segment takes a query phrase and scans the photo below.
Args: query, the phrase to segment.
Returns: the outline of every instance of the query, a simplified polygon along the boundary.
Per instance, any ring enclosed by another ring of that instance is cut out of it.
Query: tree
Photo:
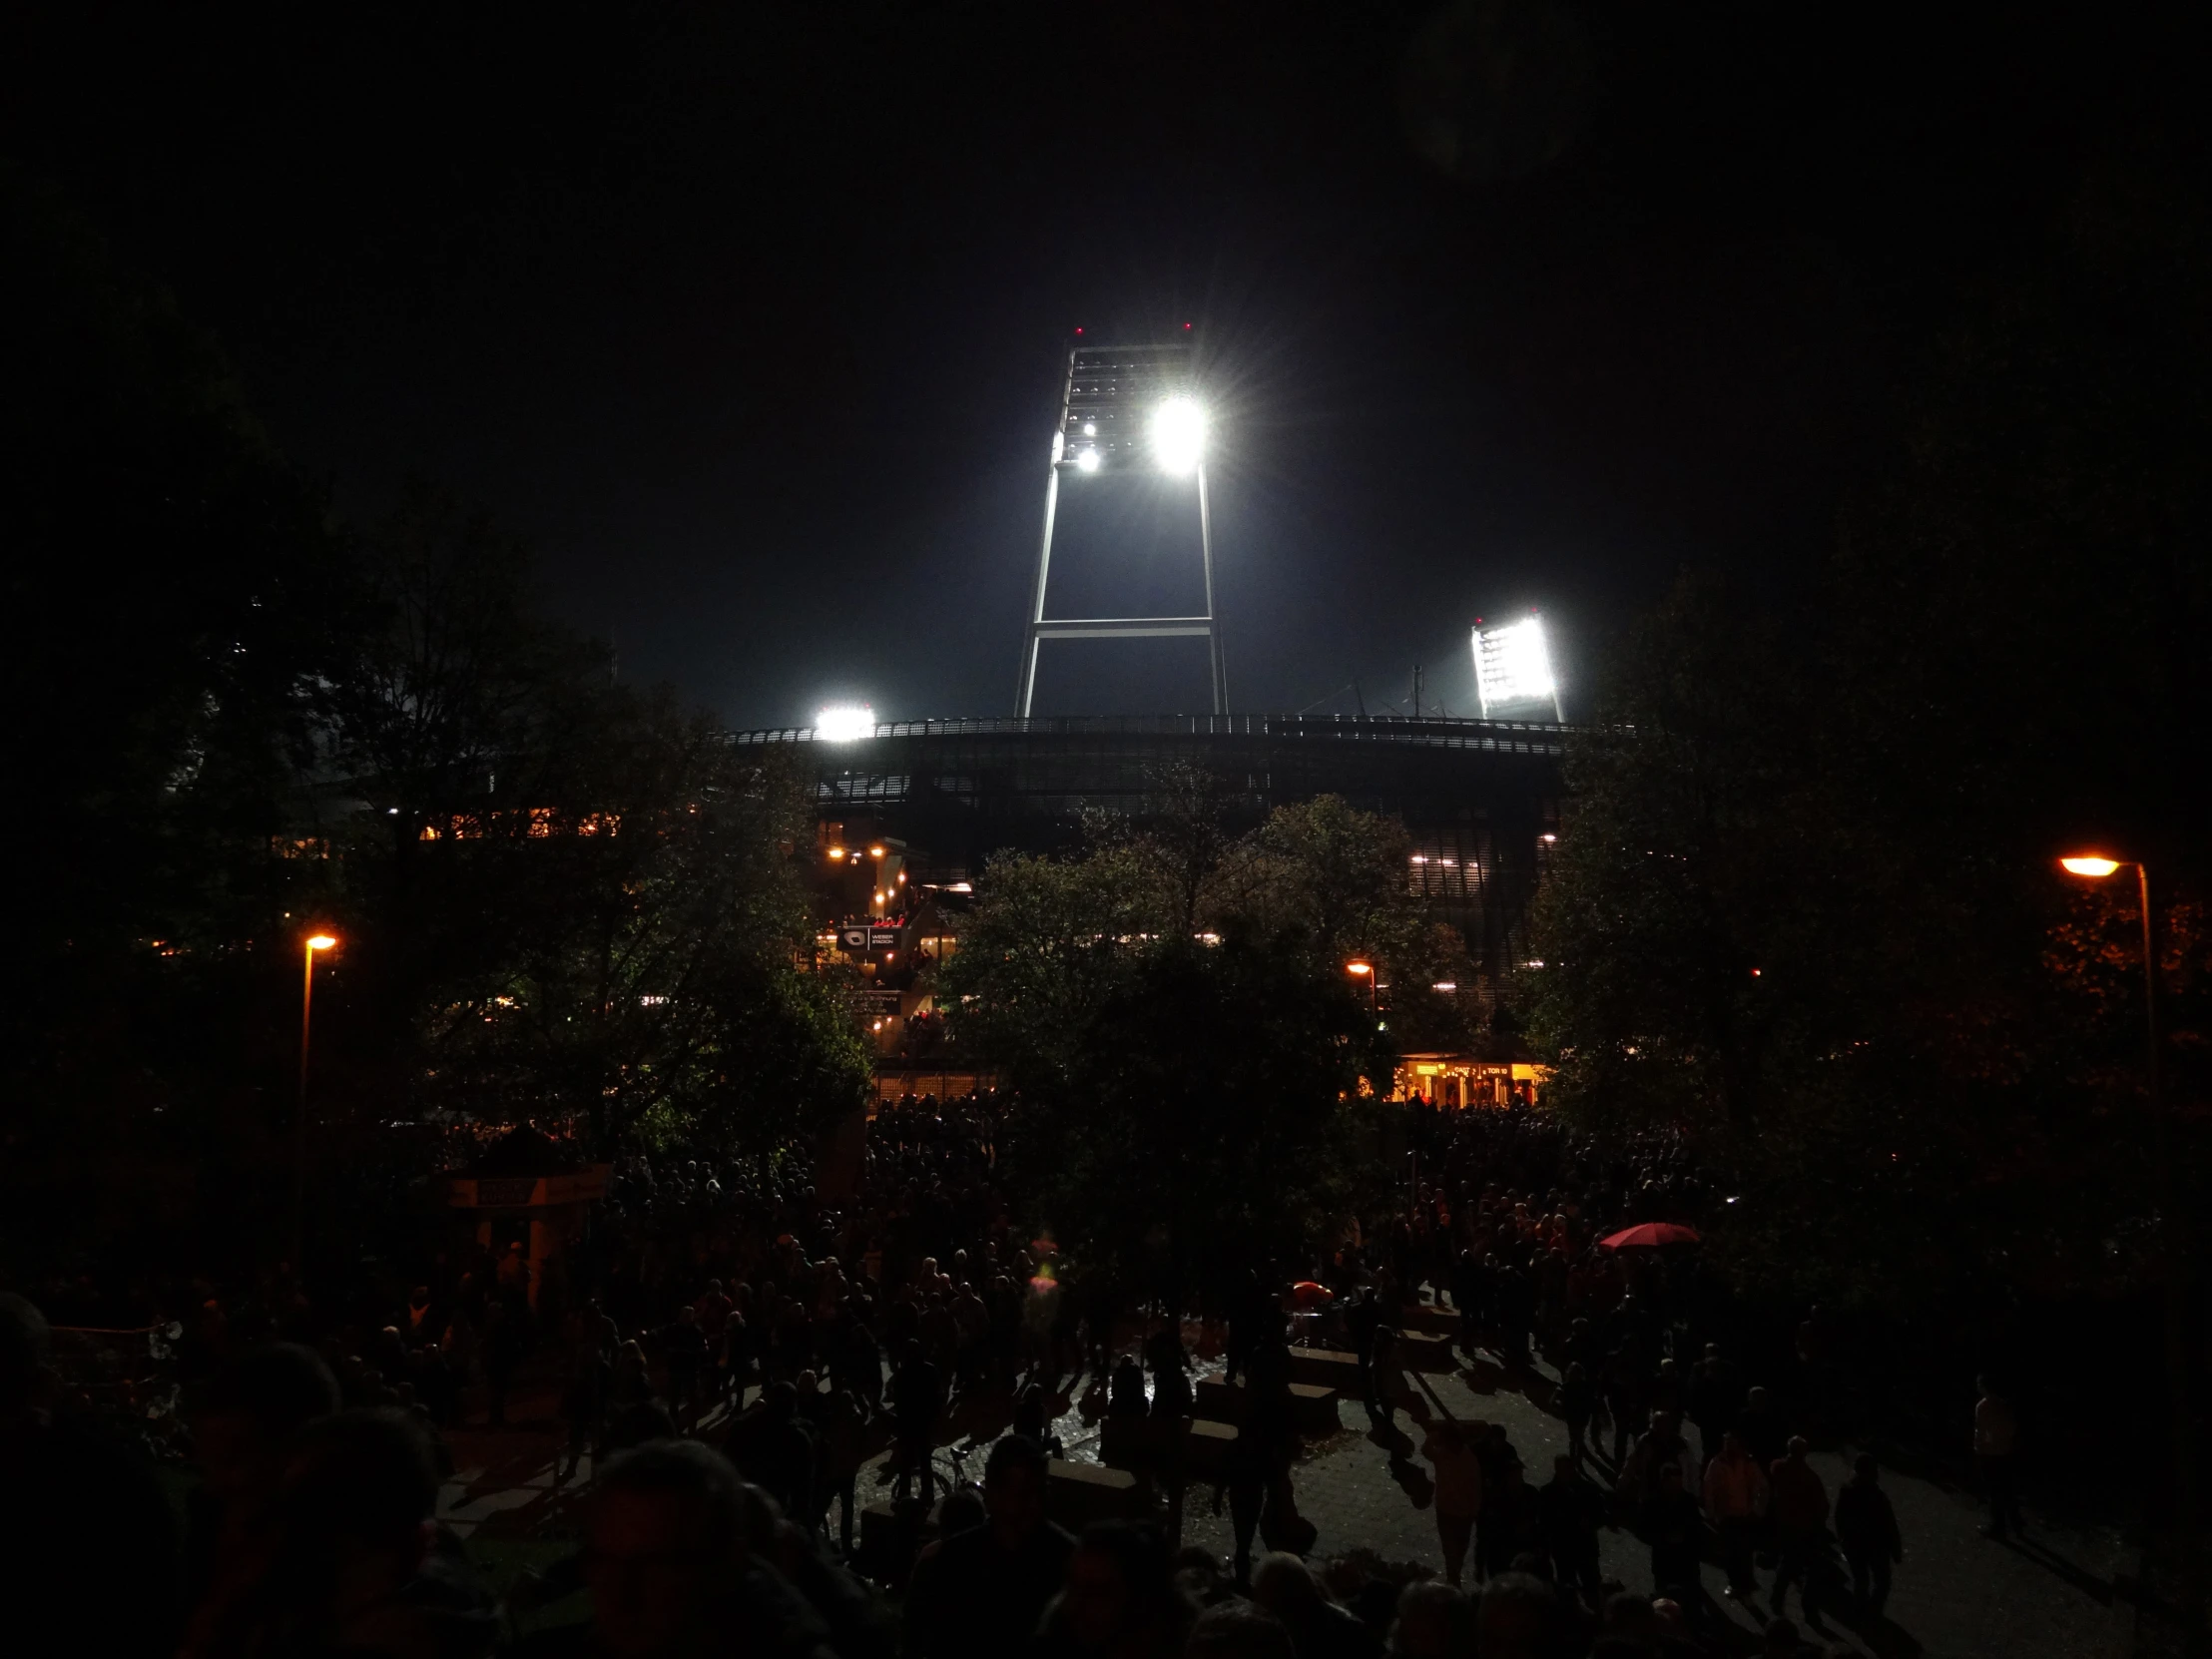
[[[1534,1028],[1559,1061],[1552,1098],[1578,1117],[1690,1125],[1743,1184],[1715,1242],[1745,1278],[1892,1303],[2036,1286],[2086,1291],[2137,1273],[2149,1202],[2138,1061],[2118,1061],[2140,1031],[2141,1003],[2125,978],[2105,986],[2104,936],[2129,906],[2121,895],[2068,891],[2053,858],[2087,840],[2150,856],[2163,870],[2170,971],[2187,980],[2207,819],[2204,771],[2187,763],[2212,712],[2202,635],[2212,613],[2200,455],[2211,436],[2202,202],[2155,157],[2129,153],[2094,172],[2039,260],[2004,283],[1951,334],[1922,383],[1898,464],[1848,519],[1816,615],[1763,619],[1708,582],[1686,583],[1623,653],[1598,727],[1570,743],[1571,812],[1537,921],[1543,970]],[[2165,1050],[2185,1126],[2204,1100],[2202,1007],[2177,993]],[[2183,1135],[2183,1193],[2201,1187],[2201,1145]]]
[[[957,1042],[1001,1072],[1008,1085],[1026,1093],[1047,1094],[1065,1087],[1076,1071],[1086,1024],[1115,989],[1126,981],[1147,945],[1161,939],[1173,916],[1143,857],[1125,842],[1111,842],[1073,860],[1009,852],[992,858],[978,887],[978,900],[956,952],[938,973],[938,992]]]
[[[1314,973],[1300,952],[1263,937],[1231,936],[1215,947],[1180,938],[1162,941],[1134,960],[1078,1029],[1064,1085],[1053,1094],[1026,1096],[1008,1135],[1014,1185],[1032,1197],[1038,1221],[1069,1247],[1081,1265],[1180,1308],[1193,1296],[1225,1293],[1246,1272],[1301,1264],[1353,1207],[1362,1174],[1354,1121],[1365,1010],[1341,980]]]
[[[985,870],[972,919],[937,982],[955,1042],[1002,1073],[1022,1101],[1013,1135],[1019,1188],[1036,1194],[1036,1216],[1083,1260],[1171,1298],[1218,1285],[1246,1267],[1283,1263],[1321,1245],[1361,1188],[1354,1099],[1390,1089],[1392,1044],[1344,968],[1349,955],[1366,955],[1398,985],[1405,1020],[1419,1029],[1451,1024],[1451,1001],[1426,988],[1464,971],[1464,944],[1428,919],[1408,888],[1404,839],[1394,826],[1332,798],[1280,809],[1242,837],[1222,830],[1226,791],[1189,775],[1169,780],[1143,819],[1090,825],[1090,845],[1075,858],[1005,855]]]
[[[783,757],[739,753],[716,724],[670,697],[614,685],[604,651],[541,620],[532,603],[527,555],[489,523],[435,492],[416,490],[364,551],[349,649],[317,693],[322,719],[317,797],[339,848],[329,900],[349,914],[360,1075],[379,1097],[471,1116],[577,1115],[606,1151],[642,1127],[695,1130],[756,1147],[810,1131],[859,1102],[867,1070],[842,983],[811,974],[811,916],[792,855],[808,830],[804,781]]]
[[[1696,1120],[1710,1110],[1738,1129],[1755,1121],[1780,987],[1803,990],[1807,972],[1789,946],[1806,932],[1796,921],[1809,897],[1792,832],[1793,733],[1800,718],[1765,629],[1738,613],[1725,590],[1707,578],[1686,578],[1621,654],[1596,722],[1568,745],[1567,784],[1574,814],[1536,907],[1534,926],[1543,968],[1533,972],[1535,1033],[1556,1058],[1552,1098],[1577,1115]],[[1840,942],[1823,937],[1808,958]]]
[[[599,742],[603,765],[546,794],[559,805],[516,816],[489,834],[447,838],[424,849],[440,892],[488,886],[512,914],[487,918],[504,942],[488,959],[454,967],[421,1002],[409,1058],[419,1102],[481,1116],[575,1113],[608,1151],[645,1125],[660,1133],[688,1130],[756,1151],[815,1133],[860,1103],[869,1072],[846,982],[811,969],[811,918],[791,853],[805,823],[804,779],[780,757],[740,756],[709,721],[679,712],[668,698],[617,698]]]
[[[257,971],[239,943],[279,907],[269,860],[270,836],[281,830],[299,678],[314,667],[338,551],[320,496],[276,455],[248,413],[226,360],[160,290],[131,274],[53,191],[0,164],[0,575],[15,628],[5,662],[11,709],[10,947],[1,970],[10,1163],[38,1144],[137,1149],[235,1082],[242,1062],[239,1002]]]

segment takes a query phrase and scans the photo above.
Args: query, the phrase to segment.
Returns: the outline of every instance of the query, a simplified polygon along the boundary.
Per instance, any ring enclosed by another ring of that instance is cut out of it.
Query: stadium
[[[1489,1002],[1507,965],[1526,956],[1527,912],[1557,833],[1563,729],[1541,621],[1532,616],[1471,633],[1480,720],[1392,716],[1231,714],[1214,575],[1213,526],[1207,484],[1209,417],[1188,339],[1136,346],[1078,345],[1071,349],[1045,479],[1043,522],[1013,718],[879,722],[866,704],[825,707],[812,726],[738,733],[740,748],[795,748],[815,805],[822,945],[860,963],[875,989],[874,1029],[889,1080],[934,1008],[915,974],[953,948],[973,885],[994,853],[1063,851],[1081,842],[1087,816],[1142,818],[1162,809],[1172,779],[1208,778],[1230,833],[1253,828],[1275,809],[1330,795],[1401,825],[1408,841],[1407,886],[1461,934],[1478,976],[1463,992]],[[1038,715],[1033,712],[1046,644],[1129,640],[1203,641],[1212,712],[1201,715]],[[1187,566],[1181,602],[1117,615],[1053,615],[1056,541],[1064,585],[1072,550],[1102,554],[1108,566],[1144,566],[1143,547],[1179,545],[1168,561]]]

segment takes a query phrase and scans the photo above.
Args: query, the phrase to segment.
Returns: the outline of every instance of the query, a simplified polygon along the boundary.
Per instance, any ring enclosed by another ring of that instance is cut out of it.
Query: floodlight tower
[[[1188,341],[1159,345],[1119,346],[1077,345],[1071,352],[1048,474],[1042,542],[1020,674],[1017,711],[1025,719],[1031,714],[1038,655],[1044,639],[1205,637],[1208,641],[1214,714],[1227,713],[1226,672],[1214,595],[1206,470],[1207,413],[1192,384]],[[1047,586],[1061,476],[1069,473],[1081,488],[1111,487],[1111,477],[1149,471],[1195,476],[1206,611],[1200,616],[1046,619]]]
[[[1563,724],[1556,678],[1550,662],[1546,635],[1540,616],[1532,611],[1526,617],[1508,624],[1485,627],[1479,617],[1472,631],[1472,648],[1481,718],[1539,719],[1547,706],[1553,723]]]

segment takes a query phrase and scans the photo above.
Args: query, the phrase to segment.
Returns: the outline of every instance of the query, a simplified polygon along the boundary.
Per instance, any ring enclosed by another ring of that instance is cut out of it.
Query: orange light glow
[[[2110,875],[2120,867],[2120,861],[2100,855],[2087,854],[2065,857],[2059,860],[2061,867],[2072,874],[2094,878],[2101,878]]]
[[[305,941],[306,948],[311,951],[331,948],[338,942],[335,936],[324,933],[310,935]]]
[[[870,856],[879,858],[885,855],[885,848],[880,845],[875,845],[870,847]]]
[[[1346,971],[1357,976],[1371,975],[1374,970],[1372,964],[1364,960],[1355,960],[1346,962]]]
[[[832,846],[828,849],[828,856],[834,861],[846,857],[846,849],[841,846]]]

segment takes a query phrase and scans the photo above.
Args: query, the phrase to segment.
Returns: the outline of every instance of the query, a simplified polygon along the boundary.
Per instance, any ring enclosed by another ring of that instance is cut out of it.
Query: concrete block
[[[1460,1328],[1461,1320],[1458,1311],[1429,1304],[1407,1306],[1402,1315],[1402,1328],[1408,1332],[1417,1331],[1448,1338],[1455,1337]]]
[[[1185,1467],[1192,1477],[1217,1478],[1226,1471],[1230,1449],[1238,1438],[1240,1431],[1234,1423],[1196,1417],[1188,1422],[1184,1438]]]
[[[1329,1350],[1294,1348],[1290,1352],[1290,1375],[1293,1382],[1335,1388],[1341,1392],[1357,1396],[1360,1391],[1358,1357],[1350,1353]]]
[[[1321,1383],[1293,1382],[1290,1386],[1293,1423],[1301,1432],[1311,1434],[1332,1433],[1340,1424],[1337,1408],[1339,1389]],[[1226,1384],[1217,1380],[1199,1382],[1197,1393],[1198,1415],[1217,1421],[1242,1425],[1247,1419],[1250,1397],[1246,1383]]]
[[[1449,1372],[1455,1370],[1457,1364],[1450,1336],[1407,1330],[1400,1336],[1393,1351],[1393,1357],[1403,1369],[1425,1372]]]
[[[1049,1464],[1046,1503],[1048,1518],[1075,1532],[1096,1519],[1143,1519],[1145,1507],[1143,1492],[1135,1476],[1125,1470],[1053,1459]]]
[[[1244,1383],[1230,1384],[1216,1378],[1197,1382],[1195,1392],[1198,1416],[1222,1422],[1242,1423],[1248,1397]]]
[[[1175,1451],[1181,1434],[1182,1419],[1146,1417],[1115,1417],[1110,1415],[1100,1420],[1100,1456],[1103,1463],[1116,1468],[1140,1468],[1156,1466]]]

